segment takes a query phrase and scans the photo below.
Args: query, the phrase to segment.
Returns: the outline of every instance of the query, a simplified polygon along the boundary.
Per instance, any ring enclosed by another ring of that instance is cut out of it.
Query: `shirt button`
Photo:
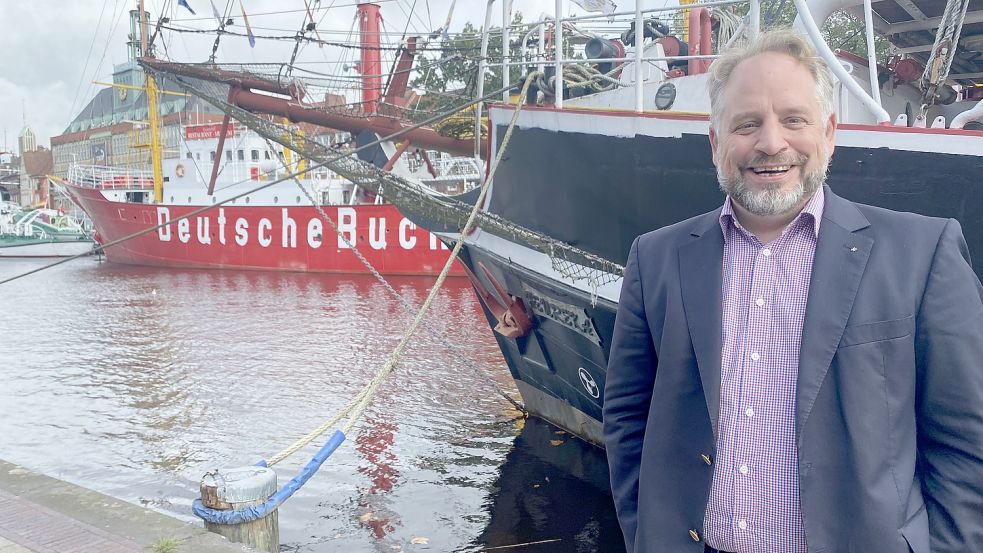
[[[746,530],[748,526],[748,525],[745,519],[742,519],[738,521],[738,527],[742,530]]]
[[[763,256],[768,257],[772,254],[772,251],[768,248],[764,248],[761,252]]]
[[[757,361],[760,359],[760,355],[756,352],[754,352],[750,354],[750,356],[751,360],[756,361]]]
[[[766,301],[762,298],[759,298],[755,300],[755,304],[760,307],[764,306],[765,302]]]
[[[750,418],[754,416],[754,411],[752,407],[748,407],[745,411],[745,415]]]
[[[740,466],[739,471],[742,475],[747,475],[749,472],[749,467],[745,464]]]
[[[693,541],[697,542],[701,542],[700,537],[698,533],[694,529],[690,529],[689,531],[689,535]]]

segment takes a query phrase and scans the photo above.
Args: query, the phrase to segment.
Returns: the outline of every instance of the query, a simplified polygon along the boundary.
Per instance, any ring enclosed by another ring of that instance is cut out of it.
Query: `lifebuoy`
[[[183,164],[178,164],[175,168],[175,173],[177,177],[182,178],[184,177],[185,173],[185,168]]]

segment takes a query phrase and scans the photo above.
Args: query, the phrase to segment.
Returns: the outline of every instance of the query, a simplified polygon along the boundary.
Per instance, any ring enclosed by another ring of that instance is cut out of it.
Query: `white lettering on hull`
[[[197,219],[197,238],[199,243],[203,245],[209,245],[211,242],[211,237],[209,231],[209,218],[199,216]]]
[[[272,224],[267,218],[261,218],[257,227],[259,244],[264,248],[269,246],[272,241],[270,234],[272,228]]]
[[[323,224],[319,218],[312,218],[309,222],[307,228],[308,244],[311,248],[318,249],[323,243]]]
[[[297,248],[297,224],[288,214],[288,209],[284,208],[282,211],[282,248]]]
[[[279,220],[263,217],[251,221],[245,217],[228,218],[224,208],[219,208],[213,223],[212,215],[206,214],[187,219],[174,220],[168,207],[158,206],[156,210],[158,227],[156,235],[161,242],[171,242],[175,234],[180,243],[188,244],[194,239],[203,246],[235,244],[244,248],[254,241],[264,248],[274,247],[275,237],[279,236],[278,245],[284,249],[297,249],[298,242],[314,249],[320,249],[330,237],[325,237],[325,231],[334,235],[317,214],[307,220],[298,220],[291,216],[288,208],[282,208]],[[363,235],[359,237],[358,211],[351,207],[338,207],[336,221],[339,232],[336,245],[339,250],[350,249],[345,239],[357,247],[383,251],[389,248],[389,217],[371,216],[362,228]],[[427,244],[431,251],[449,249],[434,236],[421,230],[412,222],[405,218],[400,218],[396,228],[395,240],[401,250],[413,250]],[[421,233],[425,233],[429,240],[424,241]]]
[[[430,250],[438,250],[436,249],[446,250],[448,249],[446,245],[442,242],[438,240],[436,236],[430,233],[429,238],[429,244]]]
[[[384,218],[380,219],[373,217],[369,217],[369,243],[372,248],[376,250],[384,250],[386,247],[385,225],[386,221]]]
[[[178,221],[178,230],[177,234],[180,241],[185,244],[189,242],[191,238],[190,229],[190,221],[186,218]]]
[[[399,227],[399,242],[401,247],[406,250],[413,249],[417,241],[416,236],[409,234],[409,231],[416,230],[416,225],[404,217],[400,222]]]
[[[225,228],[226,220],[225,215],[224,208],[219,208],[219,214],[217,220],[219,224],[219,241],[222,245],[226,245],[225,232]]]
[[[170,219],[170,213],[168,208],[164,207],[157,207],[157,224],[162,225],[165,223],[169,223]],[[167,242],[171,239],[171,224],[167,224],[158,228],[157,231],[160,241]]]
[[[235,225],[236,233],[236,243],[240,246],[245,246],[248,242],[248,222],[243,218],[238,218]]]
[[[337,223],[339,235],[337,245],[338,249],[349,249],[349,244],[356,245],[356,209],[349,207],[340,207],[338,210]]]

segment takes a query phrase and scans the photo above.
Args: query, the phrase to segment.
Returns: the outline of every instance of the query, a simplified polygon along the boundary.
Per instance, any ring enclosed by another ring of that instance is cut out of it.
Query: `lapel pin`
[[[854,246],[852,247],[850,247],[850,251],[853,252],[854,252],[858,251],[858,248]]]

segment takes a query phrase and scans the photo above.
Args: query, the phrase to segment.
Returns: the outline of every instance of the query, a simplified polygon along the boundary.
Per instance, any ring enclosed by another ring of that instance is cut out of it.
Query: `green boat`
[[[57,210],[49,209],[24,209],[12,202],[0,202],[0,258],[9,257],[65,257],[88,253],[93,250],[94,242],[91,236],[77,219]]]

